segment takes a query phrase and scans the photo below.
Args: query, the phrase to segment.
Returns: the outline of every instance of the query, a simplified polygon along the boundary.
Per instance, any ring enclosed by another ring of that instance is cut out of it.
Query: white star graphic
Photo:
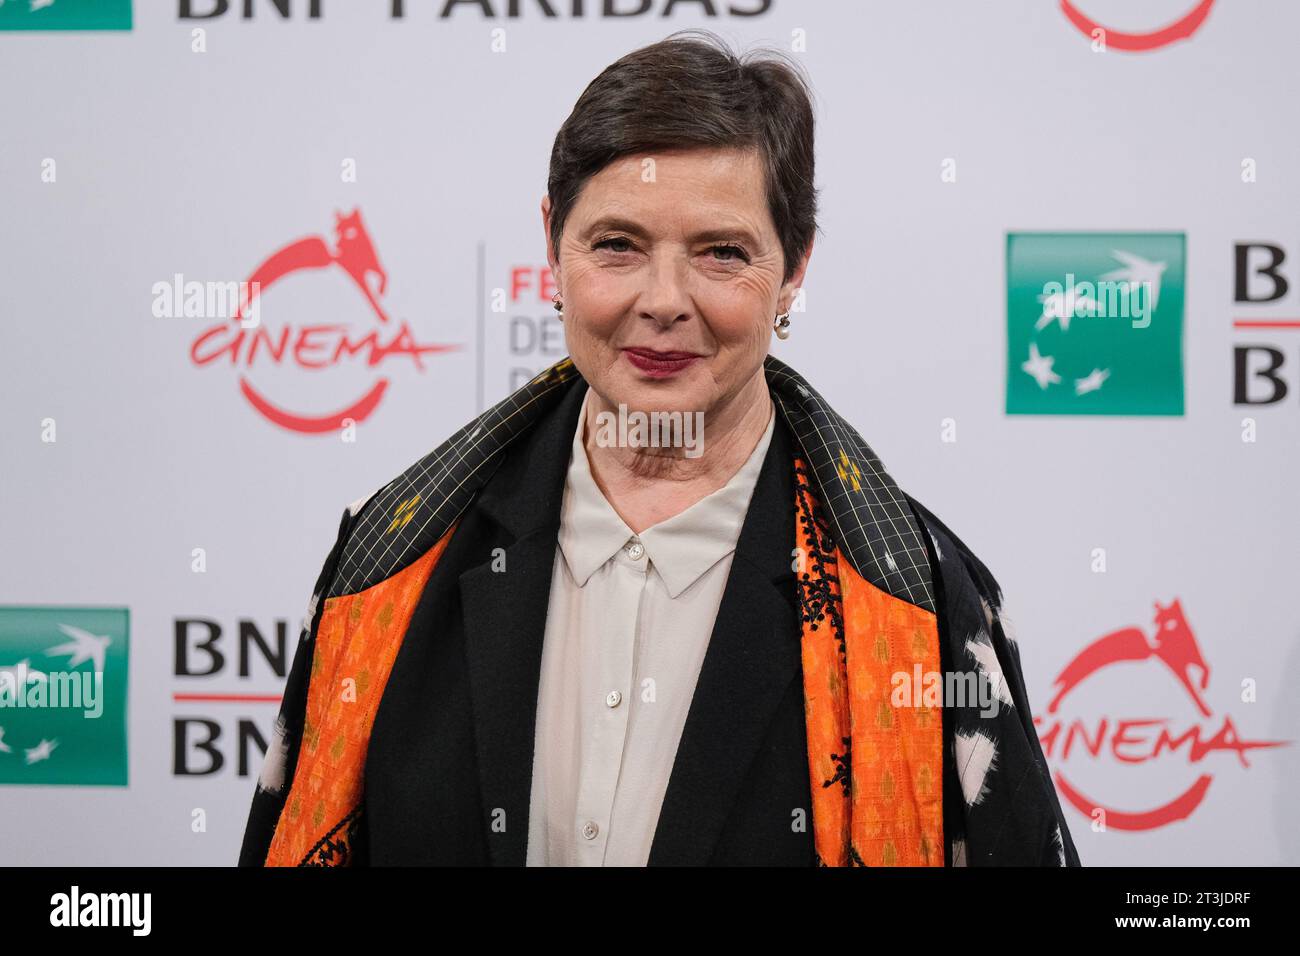
[[[1109,370],[1100,370],[1095,368],[1088,376],[1081,378],[1075,380],[1075,387],[1076,395],[1080,395],[1100,389],[1103,383],[1109,376]]]
[[[57,739],[52,741],[43,738],[39,745],[33,748],[27,748],[25,752],[26,758],[26,764],[30,765],[43,760],[48,760],[53,750],[58,744]]]
[[[94,671],[104,671],[104,658],[106,649],[111,642],[111,637],[95,635],[71,625],[58,624],[59,629],[73,640],[46,650],[46,655],[66,655],[70,657],[67,667],[72,668],[88,660],[93,661]]]
[[[1138,284],[1150,282],[1150,294],[1149,311],[1154,312],[1158,303],[1162,275],[1167,267],[1167,263],[1149,261],[1132,253],[1113,249],[1112,256],[1126,265],[1122,268],[1103,274],[1100,278],[1104,280],[1120,280]]]
[[[3,743],[4,732],[4,728],[0,726],[0,753],[8,753],[12,751],[12,748]]]
[[[1060,376],[1051,370],[1054,360],[1051,356],[1041,356],[1035,343],[1030,343],[1030,358],[1021,365],[1022,370],[1031,375],[1042,389],[1046,389],[1049,384],[1061,382]]]
[[[1070,320],[1082,312],[1096,314],[1098,303],[1094,298],[1085,294],[1076,294],[1072,292],[1068,295],[1063,291],[1050,294],[1041,294],[1037,297],[1039,302],[1043,303],[1043,312],[1035,324],[1035,330],[1041,330],[1054,320],[1058,321],[1063,332],[1068,330]]]

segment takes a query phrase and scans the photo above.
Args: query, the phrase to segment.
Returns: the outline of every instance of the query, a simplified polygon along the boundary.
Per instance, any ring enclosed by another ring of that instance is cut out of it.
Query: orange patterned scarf
[[[815,849],[822,866],[943,866],[942,718],[936,707],[893,706],[894,674],[932,674],[940,670],[936,615],[892,596],[864,580],[842,557],[809,482],[808,466],[796,457],[797,552],[803,565],[799,570],[800,605],[803,611],[802,661]]]

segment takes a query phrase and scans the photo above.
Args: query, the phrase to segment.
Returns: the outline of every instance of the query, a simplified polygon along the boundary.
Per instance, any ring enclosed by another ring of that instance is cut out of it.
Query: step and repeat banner
[[[481,410],[566,354],[539,214],[553,137],[586,84],[616,57],[686,27],[710,28],[739,49],[778,48],[801,62],[816,92],[821,227],[789,339],[772,346],[855,424],[899,481],[981,556],[1003,586],[1041,738],[1084,865],[1300,863],[1299,788],[1300,386],[1300,4],[1241,0],[855,0],[4,0],[0,15],[0,864],[233,864],[310,592],[346,504],[372,493]]]

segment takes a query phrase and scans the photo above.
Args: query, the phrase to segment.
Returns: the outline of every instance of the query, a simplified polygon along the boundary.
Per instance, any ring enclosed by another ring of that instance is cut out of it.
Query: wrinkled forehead
[[[774,236],[774,226],[768,212],[763,167],[756,149],[695,149],[632,153],[616,158],[586,181],[574,205],[567,229],[587,231],[603,223],[614,222],[621,227],[638,223],[645,230],[676,228],[694,231],[705,228],[724,229],[731,226]]]

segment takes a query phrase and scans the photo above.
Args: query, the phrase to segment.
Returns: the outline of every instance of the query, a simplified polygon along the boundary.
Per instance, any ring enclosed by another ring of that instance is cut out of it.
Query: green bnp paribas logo
[[[124,608],[0,607],[0,784],[126,785],[128,781],[127,708],[129,613]]]
[[[1185,279],[1185,236],[1181,233],[1014,233],[1007,236],[1007,380],[1006,409],[1008,414],[1179,415],[1184,413],[1182,350]]]
[[[27,30],[116,31],[132,29],[132,0],[0,0],[0,30],[20,31]]]

